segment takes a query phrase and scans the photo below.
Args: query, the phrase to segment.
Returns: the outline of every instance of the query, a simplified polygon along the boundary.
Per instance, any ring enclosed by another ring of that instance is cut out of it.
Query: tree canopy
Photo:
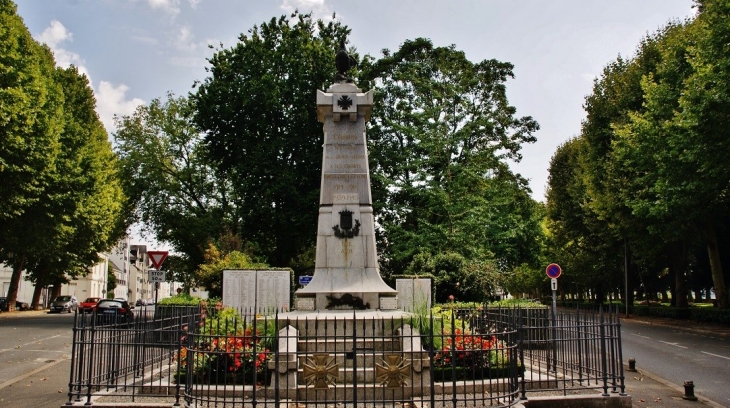
[[[209,75],[190,98],[195,105],[194,122],[204,134],[204,142],[217,173],[225,173],[235,192],[229,196],[239,223],[233,232],[256,245],[260,253],[271,266],[284,267],[292,263],[296,257],[314,245],[320,182],[322,125],[317,121],[315,98],[316,89],[322,89],[330,84],[336,73],[333,61],[339,42],[346,39],[350,30],[336,21],[313,20],[310,14],[295,13],[256,26],[239,37],[239,42],[231,48],[217,50],[210,60]]]
[[[579,253],[595,265],[603,252],[593,254],[589,248],[603,248],[615,254],[619,252],[618,243],[624,241],[631,262],[630,287],[643,292],[658,292],[657,282],[671,283],[672,301],[679,308],[687,305],[687,279],[702,280],[701,268],[710,269],[718,307],[728,307],[726,282],[727,274],[722,268],[723,242],[728,242],[728,206],[727,193],[730,175],[726,158],[729,148],[726,142],[728,115],[727,65],[730,61],[726,52],[719,51],[727,45],[730,10],[725,1],[698,1],[699,12],[696,18],[682,22],[672,22],[641,41],[634,57],[627,59],[620,57],[608,64],[595,83],[593,93],[586,98],[587,115],[580,137],[556,151],[551,167],[550,192],[548,196],[548,212],[555,234],[564,238],[557,244],[566,255]],[[621,281],[610,276],[619,277],[623,264],[609,261],[599,275],[616,287]],[[569,247],[589,237],[595,241],[590,246],[571,252]],[[707,248],[704,257],[696,250],[701,244]],[[689,284],[696,289],[710,289]]]
[[[37,307],[41,288],[50,283],[63,283],[74,277],[87,274],[87,267],[98,261],[98,253],[106,251],[124,234],[126,227],[123,216],[124,198],[120,188],[115,159],[105,131],[95,111],[95,101],[87,80],[76,68],[56,68],[52,53],[33,39],[17,13],[16,5],[10,0],[1,0],[0,6],[0,142],[0,194],[4,197],[0,204],[0,261],[13,267],[13,271],[8,291],[8,305],[14,306],[22,270],[27,270],[29,279],[37,283],[32,305]]]
[[[523,263],[535,263],[539,249],[539,220],[526,180],[510,171],[505,159],[520,160],[520,149],[523,144],[534,142],[538,125],[531,117],[515,117],[516,109],[508,104],[506,93],[506,81],[513,76],[511,64],[490,60],[474,63],[454,47],[435,47],[428,39],[407,40],[394,54],[387,49],[380,60],[368,59],[362,68],[362,81],[373,85],[375,92],[375,104],[368,134],[376,215],[380,226],[382,255],[386,272],[400,274],[407,270],[418,254],[435,257],[441,254],[455,254],[450,258],[466,260],[457,270],[459,276],[481,264],[486,275],[490,269],[508,271]]]

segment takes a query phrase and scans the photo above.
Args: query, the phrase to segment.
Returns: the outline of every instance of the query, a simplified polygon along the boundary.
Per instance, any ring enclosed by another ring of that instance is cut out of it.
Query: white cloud
[[[175,46],[178,50],[183,51],[195,51],[198,45],[192,41],[194,37],[191,30],[188,26],[180,26],[177,31],[176,35],[174,35],[175,41]]]
[[[43,31],[37,38],[40,42],[43,42],[53,49],[57,47],[59,43],[63,42],[67,40],[72,41],[73,37],[73,34],[67,30],[63,24],[56,20],[52,20],[50,26]]]
[[[57,66],[64,68],[68,68],[72,64],[78,68],[80,73],[87,75],[90,78],[88,71],[83,65],[84,61],[79,55],[61,47],[61,44],[67,41],[72,43],[73,39],[73,34],[60,22],[56,20],[52,20],[50,25],[39,35],[35,38],[40,42],[47,44],[54,54],[54,58]]]
[[[330,7],[326,4],[325,0],[283,0],[281,8],[288,13],[292,13],[296,10],[305,14],[311,11],[315,19],[320,18],[326,21],[331,18],[332,14]]]
[[[178,53],[169,58],[170,63],[176,66],[187,67],[203,67],[207,66],[206,57],[210,55],[209,44],[218,44],[220,41],[213,39],[208,39],[204,41],[197,41],[193,32],[188,26],[183,25],[176,28],[175,31],[171,32],[169,40],[172,47]]]
[[[125,95],[129,88],[123,84],[116,85],[102,80],[94,91],[97,104],[97,113],[108,131],[114,130],[113,115],[130,115],[139,104],[145,104],[143,100],[136,98],[125,100]],[[94,88],[92,80],[82,58],[77,54],[62,48],[61,44],[67,41],[73,41],[73,35],[60,21],[52,20],[49,27],[36,37],[38,41],[46,43],[54,54],[56,65],[63,68],[67,68],[72,64],[77,67],[80,73],[86,75],[92,88]]]
[[[180,13],[180,0],[148,0],[148,4],[154,9],[161,9],[166,12],[171,14],[176,15]]]
[[[147,0],[147,2],[152,9],[160,9],[173,16],[178,15],[181,11],[181,0]],[[196,9],[202,0],[186,0],[191,9]]]
[[[122,116],[132,114],[136,107],[145,103],[142,99],[136,98],[129,100],[125,99],[129,87],[124,84],[115,85],[106,81],[101,81],[95,94],[97,102],[97,111],[108,132],[112,132],[115,128],[113,120],[114,115]]]

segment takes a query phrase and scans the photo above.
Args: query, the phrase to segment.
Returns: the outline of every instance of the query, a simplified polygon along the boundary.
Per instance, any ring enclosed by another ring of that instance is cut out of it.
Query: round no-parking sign
[[[551,263],[551,264],[547,266],[546,271],[547,276],[554,279],[559,278],[562,272],[562,271],[561,267],[557,264],[555,263]]]

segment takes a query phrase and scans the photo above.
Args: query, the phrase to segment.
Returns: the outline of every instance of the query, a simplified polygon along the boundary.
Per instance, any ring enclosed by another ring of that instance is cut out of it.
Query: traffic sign
[[[148,281],[151,282],[165,282],[166,280],[166,275],[165,271],[157,270],[149,270],[148,273]]]
[[[551,264],[547,266],[546,271],[547,276],[551,278],[557,278],[561,276],[562,269],[561,268],[558,264],[552,263]]]
[[[557,291],[558,285],[557,278],[551,278],[551,290],[553,291]]]
[[[299,279],[299,284],[304,286],[310,283],[312,279],[312,276],[300,276]]]
[[[154,268],[159,270],[162,264],[166,258],[168,254],[168,251],[148,251],[147,253],[151,262],[154,267]]]

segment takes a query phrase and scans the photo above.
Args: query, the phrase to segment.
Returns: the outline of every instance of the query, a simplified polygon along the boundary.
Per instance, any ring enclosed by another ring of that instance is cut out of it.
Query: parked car
[[[148,300],[146,299],[138,299],[135,304],[135,306],[144,306],[148,305]]]
[[[16,300],[16,310],[24,311],[29,310],[31,309],[30,304],[26,302],[18,300]]]
[[[18,300],[16,300],[16,310],[22,311],[23,310],[30,310],[30,305],[29,303]],[[8,306],[7,297],[0,297],[0,311],[6,311],[8,310]]]
[[[100,297],[88,297],[78,305],[79,311],[79,312],[84,313],[91,313],[96,305],[100,299]]]
[[[50,307],[50,313],[56,313],[66,312],[71,313],[77,310],[78,306],[78,302],[74,297],[67,295],[63,295],[55,298],[53,302],[51,302]]]
[[[132,323],[134,319],[134,313],[130,305],[126,300],[110,299],[101,299],[96,305],[94,309],[96,316],[97,324],[109,324]]]

